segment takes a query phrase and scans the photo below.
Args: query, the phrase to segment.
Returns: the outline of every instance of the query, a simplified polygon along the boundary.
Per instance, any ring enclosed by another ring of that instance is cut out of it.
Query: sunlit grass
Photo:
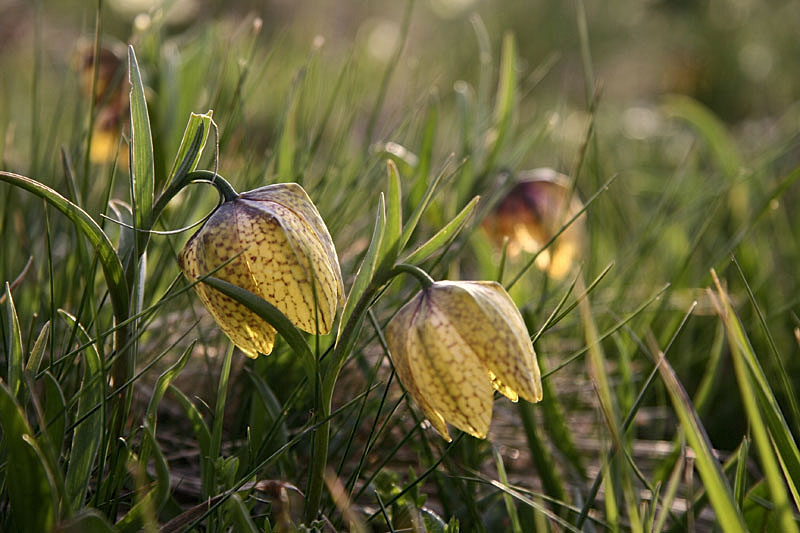
[[[192,26],[171,26],[154,12],[129,34],[133,49],[113,45],[119,18],[100,1],[78,33],[92,46],[65,45],[61,55],[52,52],[50,7],[40,3],[30,19],[30,66],[0,53],[4,73],[0,112],[0,281],[5,282],[0,301],[0,530],[46,529],[287,531],[293,528],[456,531],[663,530],[796,530],[800,503],[798,372],[800,308],[796,109],[781,108],[739,124],[696,94],[631,102],[616,80],[605,90],[606,67],[593,34],[609,26],[589,5],[566,12],[575,47],[537,53],[532,36],[503,30],[494,19],[473,15],[454,42],[446,31],[429,42],[450,47],[420,55],[416,38],[431,25],[428,4],[410,3],[383,14],[397,34],[385,53],[374,55],[365,36],[329,43],[306,34],[302,22],[278,32],[256,16],[201,18]],[[194,168],[220,172],[241,192],[277,182],[299,182],[318,208],[338,250],[347,299],[328,335],[305,335],[266,301],[211,276],[201,280],[238,299],[277,328],[274,353],[250,361],[228,341],[200,304],[178,267],[178,254],[198,223],[214,209],[218,194],[204,184],[176,185]],[[499,280],[521,311],[542,367],[544,401],[514,405],[498,396],[487,440],[478,440],[451,427],[452,443],[442,440],[400,383],[390,360],[384,328],[419,288],[398,263],[411,264],[438,280]],[[480,227],[526,169],[556,166],[583,204],[544,235],[548,254],[576,221],[586,224],[587,238],[564,276],[550,279],[529,250],[514,254]],[[98,68],[83,73],[72,54],[108,45],[117,62],[106,81]],[[569,70],[580,87],[578,97],[561,95],[555,79]],[[118,100],[133,110],[117,110],[106,138],[97,128]],[[753,132],[755,118],[769,122],[769,135],[754,142]],[[105,161],[88,155],[102,141]],[[109,88],[96,99],[91,86]]]

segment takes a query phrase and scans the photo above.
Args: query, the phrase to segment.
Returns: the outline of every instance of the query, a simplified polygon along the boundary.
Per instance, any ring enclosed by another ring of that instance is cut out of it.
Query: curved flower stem
[[[417,279],[424,289],[429,288],[434,282],[433,278],[425,271],[413,265],[405,263],[399,263],[393,268],[388,277],[391,278],[403,273],[409,274],[413,276]]]

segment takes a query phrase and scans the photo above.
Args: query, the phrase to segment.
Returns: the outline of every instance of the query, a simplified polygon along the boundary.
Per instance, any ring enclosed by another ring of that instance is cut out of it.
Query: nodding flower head
[[[447,440],[451,440],[445,422],[479,438],[485,438],[490,425],[494,389],[516,402],[519,397],[536,403],[542,399],[541,377],[533,347],[521,315],[505,289],[499,283],[474,281],[442,281],[434,283],[421,291],[397,313],[387,327],[386,338],[396,371],[402,383],[436,430]]]
[[[343,286],[340,268],[333,242],[319,213],[302,187],[294,183],[268,185],[243,193],[221,204],[185,246],[179,257],[179,264],[186,277],[193,281],[205,275],[212,275],[255,293],[273,305],[298,327],[308,332],[324,334],[330,331],[338,305],[343,298]],[[274,345],[275,329],[246,307],[203,283],[197,283],[195,288],[201,300],[227,336],[248,356],[256,357],[258,353],[270,354]]]
[[[507,253],[512,259],[522,252],[536,254],[574,216],[584,207],[575,193],[571,195],[570,178],[549,168],[541,168],[520,173],[518,182],[500,202],[493,213],[484,219],[483,228],[498,246],[508,237]],[[584,247],[585,235],[585,215],[582,214],[565,229],[548,249],[540,252],[536,262],[537,266],[553,278],[562,279],[570,270]]]

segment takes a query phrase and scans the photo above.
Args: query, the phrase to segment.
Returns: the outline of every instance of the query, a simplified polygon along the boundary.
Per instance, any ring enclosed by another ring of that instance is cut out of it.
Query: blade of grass
[[[72,442],[65,482],[70,507],[74,513],[83,506],[93,469],[93,465],[103,437],[104,418],[104,385],[102,363],[97,349],[93,345],[83,351],[83,375],[80,388],[81,394],[78,403],[76,417],[80,419],[86,417],[73,431]],[[77,326],[79,332],[88,340],[88,332],[76,321],[75,317],[60,309],[59,314],[72,326]],[[99,404],[102,407],[89,415],[88,410]]]
[[[457,237],[466,224],[467,220],[472,213],[478,202],[481,197],[476,196],[449,222],[433,236],[424,243],[420,245],[401,262],[418,265],[439,249],[446,245]]]
[[[211,431],[210,440],[210,444],[207,458],[208,464],[206,470],[207,477],[203,480],[204,494],[207,499],[217,493],[217,486],[216,465],[220,454],[222,437],[222,432],[226,401],[228,392],[228,385],[234,347],[233,343],[229,343],[220,373],[214,413],[214,420]]]
[[[0,425],[3,431],[3,440],[6,453],[5,486],[10,503],[11,520],[19,531],[50,531],[54,524],[56,513],[55,489],[51,484],[42,461],[30,443],[35,443],[35,439],[21,408],[15,399],[15,395],[7,385],[0,380]]]
[[[129,298],[127,286],[121,262],[108,237],[92,217],[82,209],[51,188],[27,177],[9,172],[0,171],[0,180],[4,181],[28,191],[43,199],[68,217],[82,235],[88,239],[98,254],[113,306],[115,316],[120,320],[127,318]]]
[[[131,188],[133,196],[132,200],[134,213],[135,227],[143,229],[149,229],[152,222],[155,182],[154,158],[152,136],[149,117],[141,75],[133,46],[128,46],[130,94],[131,145]],[[139,247],[139,253],[144,252],[143,247]]]
[[[22,384],[23,366],[23,346],[19,321],[9,283],[5,282],[5,322],[6,341],[5,351],[7,362],[7,380],[8,386],[14,396],[18,396]]]
[[[761,410],[769,407],[758,401],[759,392],[756,388],[747,361],[757,362],[756,356],[730,303],[729,298],[712,268],[712,276],[717,289],[718,299],[715,300],[719,315],[726,325],[734,368],[744,408],[748,418],[750,428],[761,462],[765,477],[775,509],[779,516],[782,530],[788,533],[798,532],[785,482],[789,484],[792,493],[796,498],[798,491],[793,478],[784,479],[775,453],[781,453],[780,448],[776,449],[777,445],[777,436],[772,434],[762,415]],[[792,436],[788,429],[784,439],[792,441]]]
[[[764,334],[768,342],[769,352],[772,356],[773,362],[778,371],[780,389],[789,404],[790,411],[794,424],[795,431],[800,431],[800,407],[793,387],[785,366],[778,350],[777,345],[766,321],[765,315],[756,300],[754,294],[738,261],[733,254],[731,257],[738,273],[745,286],[750,302],[758,317],[759,323]]]
[[[729,484],[722,471],[716,458],[712,452],[712,447],[705,430],[700,421],[694,409],[686,392],[668,361],[662,355],[658,365],[659,370],[681,424],[684,429],[687,440],[696,454],[696,466],[699,472],[716,515],[716,519],[724,531],[731,533],[746,532],[747,530],[739,508],[736,504]]]
[[[337,345],[342,336],[343,329],[347,326],[356,307],[372,281],[378,265],[381,260],[380,254],[383,248],[383,241],[387,226],[387,219],[383,193],[380,193],[375,223],[370,243],[353,282],[341,315],[337,337]]]
[[[380,256],[383,263],[389,262],[393,263],[399,252],[399,247],[403,221],[402,188],[401,180],[397,166],[391,159],[387,159],[387,173],[388,177],[386,201],[386,227]]]

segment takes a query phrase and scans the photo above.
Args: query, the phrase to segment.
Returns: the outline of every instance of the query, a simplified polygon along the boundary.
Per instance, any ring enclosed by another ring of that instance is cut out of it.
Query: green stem
[[[403,263],[394,266],[391,270],[376,273],[368,288],[359,300],[350,318],[344,328],[328,364],[325,368],[318,409],[318,420],[326,420],[316,429],[315,436],[314,456],[311,467],[309,488],[306,500],[305,521],[307,526],[316,519],[320,506],[324,475],[327,464],[330,433],[330,418],[332,399],[335,385],[347,354],[351,351],[352,345],[358,336],[363,318],[370,307],[376,294],[393,278],[401,274],[409,274],[415,277],[425,290],[435,282],[426,272],[415,266]]]
[[[432,277],[420,268],[410,264],[404,263],[399,263],[393,268],[388,277],[391,278],[403,273],[409,274],[415,277],[420,283],[424,289],[428,289],[435,282]]]

